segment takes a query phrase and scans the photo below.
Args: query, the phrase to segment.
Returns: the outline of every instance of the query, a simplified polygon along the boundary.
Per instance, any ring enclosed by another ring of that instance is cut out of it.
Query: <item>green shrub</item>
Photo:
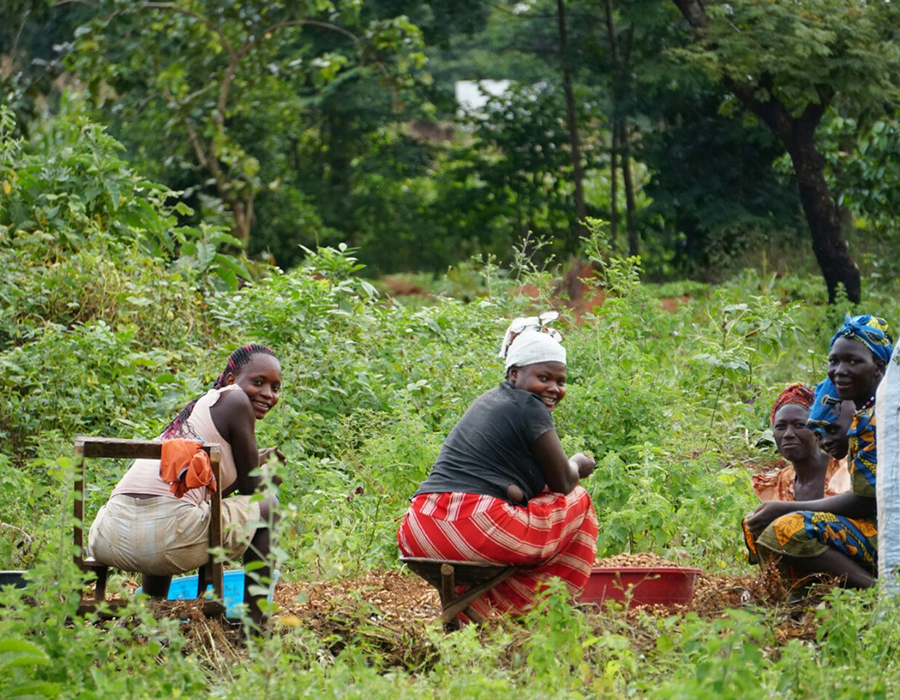
[[[397,567],[396,529],[409,498],[431,467],[443,440],[474,399],[504,378],[495,350],[510,318],[551,306],[552,275],[519,256],[519,269],[499,272],[492,262],[474,261],[434,285],[468,297],[441,296],[407,305],[381,297],[363,277],[353,249],[343,246],[309,251],[303,266],[286,272],[260,265],[238,290],[239,258],[220,257],[228,234],[211,228],[181,229],[164,191],[145,182],[117,160],[118,146],[75,114],[49,126],[34,145],[14,143],[0,112],[0,184],[11,183],[0,204],[0,488],[0,568],[30,568],[35,607],[8,591],[0,599],[0,692],[53,697],[286,696],[393,698],[743,697],[756,690],[781,697],[893,697],[899,693],[895,603],[863,594],[835,593],[818,612],[816,641],[783,643],[773,632],[781,610],[742,609],[712,621],[691,616],[627,617],[621,610],[574,611],[558,590],[522,621],[445,637],[433,630],[416,661],[391,661],[361,633],[341,640],[341,654],[303,628],[249,647],[246,659],[225,678],[208,674],[184,650],[177,622],[153,620],[141,602],[129,603],[127,623],[72,622],[80,578],[70,564],[72,439],[80,433],[152,438],[186,401],[204,392],[236,345],[251,341],[269,343],[281,357],[285,381],[280,403],[257,428],[260,446],[279,445],[286,454],[278,560],[286,580],[360,575],[374,567]],[[563,309],[562,330],[570,358],[569,395],[554,417],[567,451],[590,450],[599,468],[585,483],[599,516],[599,553],[651,551],[716,572],[746,573],[739,521],[756,504],[745,465],[772,459],[768,411],[783,383],[821,378],[829,339],[851,305],[824,306],[809,278],[776,278],[749,271],[719,286],[654,287],[641,282],[638,260],[611,258],[594,250],[599,275],[587,291],[605,300],[580,317]],[[91,459],[86,509],[89,521],[126,465]],[[870,280],[866,310],[900,322],[896,290],[886,280]],[[513,284],[529,282],[540,291],[536,300],[515,294]],[[658,299],[689,292],[673,309]],[[363,622],[377,612],[361,608]]]

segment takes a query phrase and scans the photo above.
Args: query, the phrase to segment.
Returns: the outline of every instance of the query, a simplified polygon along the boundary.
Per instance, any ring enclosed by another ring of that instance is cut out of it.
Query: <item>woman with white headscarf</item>
[[[574,597],[586,586],[596,554],[597,520],[588,494],[578,483],[596,468],[593,458],[581,452],[568,459],[554,427],[552,412],[566,394],[566,353],[559,334],[546,326],[559,315],[551,311],[539,317],[516,319],[508,330],[499,356],[506,361],[506,381],[477,398],[446,439],[431,474],[416,491],[397,535],[401,553],[405,556],[523,566],[528,567],[492,589],[470,606],[484,617],[494,611],[520,613],[531,607],[549,577],[560,577]]]

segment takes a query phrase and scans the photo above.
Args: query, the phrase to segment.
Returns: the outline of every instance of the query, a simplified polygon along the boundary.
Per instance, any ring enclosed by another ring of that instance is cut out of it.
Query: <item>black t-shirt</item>
[[[523,490],[526,502],[545,487],[544,477],[529,448],[536,439],[555,427],[549,409],[537,396],[527,391],[516,389],[508,382],[503,382],[498,387],[483,394],[474,402],[450,433],[444,443],[431,473],[414,494],[460,492],[487,495],[509,501],[506,488],[513,483]]]

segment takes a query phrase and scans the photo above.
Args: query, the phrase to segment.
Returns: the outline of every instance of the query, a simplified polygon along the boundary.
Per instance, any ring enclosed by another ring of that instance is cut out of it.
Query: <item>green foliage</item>
[[[253,645],[225,679],[201,667],[175,620],[155,620],[143,602],[130,599],[122,622],[73,621],[82,579],[71,563],[72,440],[78,433],[152,438],[186,401],[204,391],[234,347],[249,340],[269,343],[281,357],[285,381],[280,403],[257,428],[261,446],[279,445],[289,459],[280,469],[283,519],[275,554],[284,578],[305,580],[362,575],[373,567],[396,567],[396,526],[414,489],[431,467],[443,440],[474,398],[503,379],[495,349],[509,318],[549,306],[556,271],[528,258],[534,239],[512,253],[518,268],[504,272],[491,257],[453,270],[434,287],[459,291],[407,306],[381,295],[363,278],[358,249],[344,245],[307,250],[303,266],[285,271],[258,265],[242,287],[219,284],[212,265],[244,265],[224,253],[228,239],[213,225],[191,232],[172,230],[173,253],[156,249],[159,238],[128,222],[132,208],[147,208],[162,220],[177,214],[125,165],[112,165],[117,146],[73,117],[42,132],[61,147],[0,139],[9,191],[3,197],[0,364],[0,568],[28,568],[30,605],[17,591],[0,592],[0,691],[49,697],[260,696],[266,688],[291,696],[393,698],[745,697],[753,688],[784,697],[890,697],[898,691],[896,604],[861,594],[835,593],[818,612],[819,639],[785,644],[773,632],[779,612],[742,608],[714,621],[679,615],[656,618],[574,609],[557,583],[537,610],[520,621],[409,641],[417,653],[398,659],[365,636],[373,609],[362,607],[359,634],[323,641],[301,626]],[[827,307],[814,279],[746,272],[717,287],[687,283],[657,287],[641,281],[641,260],[611,255],[602,223],[594,222],[585,249],[598,274],[586,284],[595,305],[560,324],[570,355],[569,395],[553,416],[568,451],[592,450],[599,468],[586,483],[598,513],[600,553],[651,551],[713,571],[746,572],[738,522],[755,505],[746,464],[771,458],[767,410],[783,382],[821,377],[828,340],[849,304]],[[43,224],[28,218],[12,223],[8,200],[45,206],[58,188],[68,207],[51,240],[41,246]],[[126,465],[90,460],[86,506],[89,521]],[[900,315],[895,286],[872,277],[865,309],[896,322]],[[14,193],[11,172],[41,172],[38,188]],[[70,183],[95,183],[104,193],[89,199]],[[108,184],[135,182],[113,205]],[[525,283],[537,298],[515,293]],[[102,226],[81,210],[99,213]]]
[[[640,142],[640,157],[652,170],[645,189],[651,200],[647,213],[649,230],[644,235],[648,247],[655,246],[671,257],[670,269],[721,281],[774,242],[786,241],[788,246],[807,248],[801,210],[790,168],[776,170],[772,164],[784,152],[770,131],[739,113],[723,113],[721,90],[699,77],[692,80],[683,76],[674,86],[664,82],[641,94],[642,110],[664,121],[664,125],[645,134]],[[646,260],[647,269],[657,280],[671,275],[658,254]],[[798,261],[792,258],[787,262],[794,271]]]
[[[214,238],[215,231],[173,228],[176,212],[166,203],[173,193],[136,175],[116,156],[121,146],[77,112],[48,126],[41,142],[26,145],[12,138],[9,112],[0,113],[0,154],[5,194],[0,199],[0,259],[6,272],[0,284],[0,381],[5,391],[0,407],[0,432],[10,454],[35,454],[36,447],[51,434],[68,437],[85,431],[131,431],[128,406],[140,399],[155,414],[164,416],[186,384],[173,372],[176,361],[202,354],[202,346],[193,344],[208,335],[201,291],[208,294],[215,290],[214,278],[244,268],[238,260],[223,257],[217,249],[226,241]]]
[[[180,652],[185,643],[177,620],[155,620],[142,603],[132,601],[124,612],[132,622],[127,626],[94,618],[74,625],[66,622],[74,617],[78,602],[76,594],[84,583],[71,561],[69,549],[57,547],[46,553],[30,572],[31,583],[22,591],[10,590],[0,594],[5,613],[0,621],[0,685],[5,697],[29,698],[152,697],[191,695],[205,687],[204,675],[195,660],[182,658]],[[168,668],[166,672],[147,672],[162,663]],[[31,597],[32,603],[26,603],[22,595]]]
[[[525,622],[531,633],[523,651],[527,654],[525,661],[537,684],[552,687],[564,687],[573,675],[582,677],[591,672],[585,660],[585,649],[597,642],[598,638],[585,638],[589,629],[582,614],[572,608],[564,586],[559,580],[551,582],[547,595],[529,614]]]
[[[118,155],[123,147],[101,128],[86,119],[75,102],[69,115],[47,124],[41,140],[26,145],[12,137],[13,122],[8,111],[0,110],[0,240],[3,244],[0,260],[8,272],[0,283],[0,344],[18,344],[55,325],[66,327],[101,319],[113,326],[127,327],[149,307],[165,308],[166,312],[140,324],[141,340],[151,345],[176,328],[191,329],[201,301],[197,291],[212,295],[218,287],[236,289],[238,277],[250,278],[242,261],[222,253],[237,241],[215,227],[177,227],[177,216],[191,212],[184,204],[171,202],[176,193],[135,174]]]
[[[88,84],[95,106],[113,112],[116,134],[149,161],[158,160],[150,172],[187,185],[201,203],[219,202],[224,205],[222,222],[243,245],[250,243],[257,197],[266,190],[276,209],[303,207],[304,191],[296,185],[308,172],[298,173],[299,142],[296,136],[324,112],[317,103],[333,94],[341,100],[347,83],[363,80],[393,83],[388,89],[402,90],[424,61],[419,30],[403,15],[372,17],[358,1],[299,3],[207,0],[203,2],[139,3],[106,0],[96,5],[92,19],[77,29],[66,64]],[[316,234],[303,240],[313,244]],[[170,136],[161,143],[158,133]]]
[[[900,66],[900,51],[892,38],[898,10],[890,3],[878,2],[861,6],[852,2],[832,2],[828,0],[802,0],[802,2],[757,2],[717,3],[710,6],[708,12],[712,20],[706,36],[710,43],[698,50],[700,59],[710,71],[733,80],[744,81],[751,76],[761,101],[771,96],[785,104],[795,114],[807,104],[818,104],[823,98],[823,89],[840,93],[849,104],[862,105],[896,97],[896,84],[893,77]],[[778,56],[778,61],[771,61],[770,56]]]
[[[898,209],[897,184],[900,177],[900,154],[897,149],[899,127],[896,112],[875,110],[873,114],[864,114],[857,118],[835,114],[824,123],[823,136],[826,146],[823,151],[828,161],[829,182],[842,208],[853,216],[851,233],[858,232],[854,247],[871,270],[878,275],[896,275],[896,265],[890,252],[898,238],[896,213]]]
[[[726,619],[714,623],[702,622],[690,614],[681,631],[681,639],[675,642],[686,663],[675,673],[674,681],[650,695],[655,698],[685,698],[709,695],[734,698],[745,697],[747,693],[754,692],[759,688],[759,672],[764,659],[762,648],[766,643],[771,644],[771,632],[753,613],[742,611],[731,611]]]
[[[9,112],[5,111],[0,119],[0,158],[0,170],[3,174],[3,205],[0,211],[0,223],[12,234],[27,232],[33,234],[33,244],[54,247],[66,253],[78,250],[94,237],[106,237],[117,242],[134,240],[136,232],[158,247],[171,247],[166,230],[173,221],[161,213],[165,200],[172,194],[167,188],[150,183],[132,172],[118,155],[124,148],[106,133],[104,128],[88,120],[77,112],[55,122],[31,153],[23,153],[23,145],[12,138],[14,123]]]
[[[572,172],[560,79],[561,64],[555,2],[467,1],[449,8],[431,1],[305,2],[221,1],[51,3],[16,0],[3,34],[11,48],[0,76],[3,95],[19,118],[14,131],[40,137],[42,113],[67,113],[73,85],[85,86],[93,115],[128,149],[116,156],[172,190],[152,195],[182,204],[174,225],[137,210],[131,226],[151,229],[163,250],[186,243],[185,264],[204,273],[205,287],[220,290],[248,279],[248,270],[227,256],[238,241],[253,258],[290,268],[303,258],[302,249],[351,241],[371,271],[441,270],[480,253],[511,264],[510,244],[530,232],[552,240],[552,252],[574,253],[581,228],[574,218]],[[892,233],[890,105],[896,98],[898,55],[892,33],[898,11],[889,2],[711,2],[708,42],[693,44],[674,2],[609,2],[610,20],[619,38],[615,56],[602,3],[566,0],[573,79],[588,214],[618,221],[615,246],[623,250],[625,199],[619,171],[617,195],[612,193],[613,121],[625,124],[636,200],[631,214],[640,242],[645,277],[656,280],[686,274],[719,281],[765,253],[779,270],[806,270],[816,264],[807,246],[797,247],[804,234],[793,177],[771,166],[784,149],[763,126],[737,108],[726,81],[746,79],[758,99],[774,96],[796,117],[806,105],[832,103],[837,132],[822,153],[832,164],[837,199],[857,216],[856,226]],[[36,204],[32,214],[56,226],[73,198],[88,209],[135,185],[104,174],[101,190],[73,187]],[[513,81],[480,115],[459,115],[452,84],[474,78]],[[873,266],[891,256],[872,241],[854,245]],[[176,230],[202,222],[212,228]]]
[[[13,669],[20,667],[49,665],[50,660],[40,647],[28,641],[13,639],[5,639],[0,642],[0,688],[3,692],[5,697],[11,700],[39,697],[56,698],[59,694],[59,688],[57,684],[17,680],[5,681],[6,678],[14,677]]]

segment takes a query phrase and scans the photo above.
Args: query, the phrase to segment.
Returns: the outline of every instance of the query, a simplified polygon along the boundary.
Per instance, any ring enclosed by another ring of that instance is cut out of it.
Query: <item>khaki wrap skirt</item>
[[[180,574],[200,567],[208,561],[210,510],[208,502],[198,506],[188,501],[162,496],[141,499],[123,495],[115,495],[100,510],[90,529],[87,552],[97,561],[123,570],[161,576]],[[258,502],[250,502],[251,496],[233,496],[222,500],[223,545],[232,559],[243,555],[259,524],[260,514]]]

